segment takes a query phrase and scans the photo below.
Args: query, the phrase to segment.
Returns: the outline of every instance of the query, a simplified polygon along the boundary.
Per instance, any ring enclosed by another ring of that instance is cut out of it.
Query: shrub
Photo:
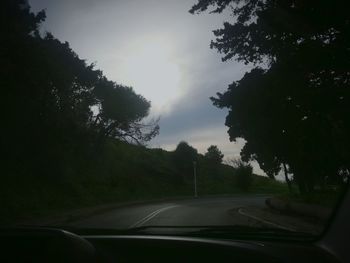
[[[253,169],[251,165],[242,161],[243,160],[237,159],[239,160],[234,160],[233,159],[232,164],[236,170],[235,175],[236,173],[235,179],[236,177],[236,186],[242,190],[244,191],[248,191],[251,187],[253,182]]]

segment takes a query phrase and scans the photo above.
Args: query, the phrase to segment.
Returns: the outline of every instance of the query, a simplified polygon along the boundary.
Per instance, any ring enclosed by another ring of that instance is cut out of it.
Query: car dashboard
[[[36,229],[9,229],[1,231],[0,237],[2,245],[1,262],[152,262],[199,262],[203,261],[220,262],[266,262],[270,263],[279,262],[338,262],[334,256],[310,242],[295,242],[247,240],[238,240],[214,238],[156,235],[77,235],[60,229],[38,228]]]

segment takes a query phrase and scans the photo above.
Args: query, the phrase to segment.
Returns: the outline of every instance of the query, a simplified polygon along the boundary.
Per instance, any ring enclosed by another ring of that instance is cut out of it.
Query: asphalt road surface
[[[197,198],[174,201],[166,201],[120,207],[116,209],[80,220],[74,222],[71,225],[83,228],[98,228],[121,229],[145,226],[197,226],[220,225],[256,225],[264,223],[253,215],[242,212],[244,208],[264,209],[265,205],[265,201],[268,196],[264,195],[238,195],[227,197],[215,197]]]

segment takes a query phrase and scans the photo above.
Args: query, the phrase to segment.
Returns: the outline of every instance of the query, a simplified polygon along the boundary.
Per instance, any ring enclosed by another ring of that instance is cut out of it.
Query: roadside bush
[[[253,169],[251,165],[246,163],[239,159],[240,160],[234,160],[232,163],[234,167],[236,170],[235,175],[236,173],[235,179],[236,177],[236,186],[240,189],[244,191],[248,191],[251,187],[253,182]]]

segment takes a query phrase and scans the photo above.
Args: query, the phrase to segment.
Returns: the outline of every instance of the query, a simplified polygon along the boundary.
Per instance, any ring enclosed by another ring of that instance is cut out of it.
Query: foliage
[[[77,160],[88,162],[97,154],[97,149],[102,145],[104,140],[109,137],[136,141],[142,143],[148,141],[157,134],[159,129],[157,122],[146,124],[141,120],[149,114],[150,102],[134,92],[131,88],[120,85],[106,79],[102,72],[95,69],[93,64],[88,64],[83,60],[72,50],[67,42],[63,43],[49,33],[40,34],[40,25],[45,19],[45,11],[34,14],[25,0],[6,0],[3,4],[3,16],[0,24],[2,33],[1,50],[1,60],[3,65],[0,70],[0,84],[2,88],[3,103],[1,109],[4,114],[1,131],[1,147],[5,157],[1,162],[5,174],[22,174],[26,176],[72,176],[79,169]]]
[[[195,149],[186,142],[185,141],[181,141],[177,146],[173,154],[173,159],[176,166],[181,172],[190,173],[192,173],[191,172],[193,168],[193,164],[197,159],[197,150]]]
[[[0,204],[2,209],[0,221],[10,220],[6,223],[13,223],[13,220],[26,220],[42,216],[59,214],[67,210],[84,207],[111,203],[185,196],[189,197],[193,196],[193,180],[183,180],[173,159],[174,152],[170,152],[160,149],[149,149],[143,146],[135,145],[113,139],[107,139],[99,151],[99,155],[88,163],[84,161],[80,162],[76,172],[74,176],[60,177],[25,177],[17,174],[5,175],[1,177],[0,191],[1,195]],[[199,196],[243,193],[238,186],[236,170],[232,166],[221,164],[213,175],[208,168],[210,166],[202,155],[197,155],[197,184]],[[251,188],[256,193],[284,193],[288,190],[285,184],[263,177],[253,175],[253,180]],[[76,157],[75,162],[80,161]],[[51,167],[51,173],[55,168]]]
[[[251,165],[244,162],[240,159],[233,159],[229,161],[231,164],[235,169],[236,183],[237,187],[244,191],[248,191],[251,187],[253,182],[253,168]]]
[[[217,166],[222,163],[222,160],[224,156],[217,146],[215,145],[211,145],[207,150],[207,151],[204,155],[204,156],[212,165]]]
[[[256,0],[252,1],[240,0],[200,0],[191,8],[190,13],[200,13],[213,6],[213,13],[220,13],[230,6],[234,17],[233,23],[225,22],[222,29],[214,30],[215,40],[211,42],[211,47],[223,54],[223,61],[232,59],[256,66],[240,80],[233,82],[225,93],[219,93],[212,100],[217,107],[230,109],[225,123],[229,128],[228,132],[231,140],[242,137],[247,141],[241,153],[244,160],[257,160],[262,169],[272,178],[279,172],[281,165],[288,166],[302,193],[313,191],[316,185],[321,185],[325,181],[340,184],[345,180],[340,176],[340,171],[346,171],[346,176],[349,176],[350,161],[348,151],[350,144],[349,136],[350,128],[349,109],[350,51],[348,47],[350,32],[349,22],[350,18],[341,1],[336,1],[330,5],[326,2],[310,1]]]
[[[141,95],[135,94],[132,88],[119,85],[102,77],[100,83],[96,86],[94,90],[98,103],[96,106],[98,106],[99,112],[94,118],[94,126],[102,136],[107,137],[122,138],[127,140],[129,139],[140,144],[151,139],[158,134],[159,128],[157,122],[149,124],[142,124],[140,121],[148,115],[150,106],[150,102],[145,99]],[[149,132],[144,132],[147,128]]]

